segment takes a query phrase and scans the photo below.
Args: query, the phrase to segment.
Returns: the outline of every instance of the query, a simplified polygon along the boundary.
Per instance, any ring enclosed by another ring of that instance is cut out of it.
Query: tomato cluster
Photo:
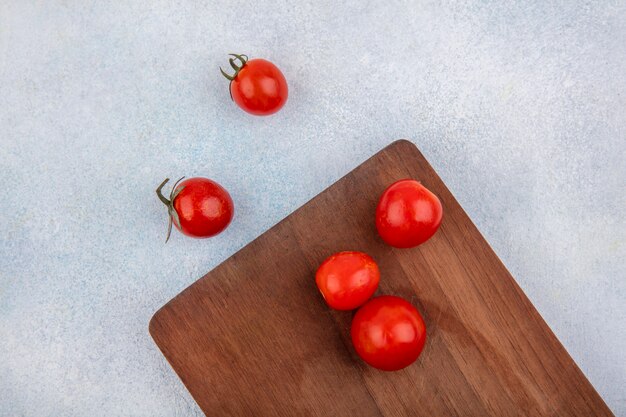
[[[367,363],[376,368],[387,371],[399,370],[413,363],[422,352],[426,339],[426,327],[422,317],[415,307],[402,298],[394,296],[379,296],[370,300],[379,286],[380,271],[374,259],[362,252],[337,252],[325,260],[317,270],[315,278],[318,289],[329,307],[339,310],[351,310],[359,308],[352,320],[351,337],[355,352]],[[435,234],[442,220],[442,207],[438,198],[418,181],[407,179],[395,182],[383,192],[376,210],[376,226],[380,236],[389,245],[401,248],[413,247],[423,243]]]
[[[363,252],[349,251],[334,254],[325,260],[318,269],[315,278],[319,290],[329,307],[339,310],[358,310],[352,320],[351,337],[355,351],[366,363],[381,370],[392,371],[401,369],[411,364],[419,357],[426,341],[426,329],[424,321],[415,307],[402,298],[388,295],[371,298],[377,290],[380,279],[380,270],[373,258]],[[438,229],[442,219],[442,206],[438,198],[418,181],[405,179],[392,184],[382,193],[376,209],[375,224],[380,237],[389,245],[399,248],[409,248],[422,244],[432,237]],[[219,184],[209,179],[199,177],[175,182],[168,199],[161,193],[169,178],[156,189],[158,197],[167,207],[169,221],[166,242],[170,236],[172,224],[185,235],[198,238],[210,237],[221,233],[231,222],[234,212],[233,202],[228,192]],[[288,96],[288,85],[282,73],[272,62],[261,59],[249,60],[246,55],[230,54],[229,62],[235,74],[230,75],[220,68],[223,75],[230,81],[229,90],[232,99],[242,110],[255,115],[268,115],[278,112],[284,105]]]

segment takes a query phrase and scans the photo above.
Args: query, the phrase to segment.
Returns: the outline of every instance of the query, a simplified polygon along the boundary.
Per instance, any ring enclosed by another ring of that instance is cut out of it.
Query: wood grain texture
[[[174,298],[156,313],[149,325],[152,337],[206,415],[215,416],[608,416],[612,414],[421,153],[408,141],[396,141],[364,163]],[[317,267],[328,255],[341,250],[361,250],[376,258],[382,272],[378,294],[400,295],[414,304],[424,316],[428,333],[425,349],[416,363],[401,371],[388,373],[368,367],[356,356],[350,342],[349,329],[352,313],[328,310],[317,290],[313,276]],[[445,214],[440,230],[426,243],[415,249],[395,249],[384,244],[376,233],[373,216],[379,195],[391,182],[403,178],[416,178],[441,198]]]

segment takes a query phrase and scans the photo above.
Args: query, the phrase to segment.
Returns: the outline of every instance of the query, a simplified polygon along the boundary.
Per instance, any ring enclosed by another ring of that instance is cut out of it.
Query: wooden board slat
[[[150,323],[150,333],[205,414],[212,416],[519,416],[612,416],[610,411],[537,312],[436,173],[413,144],[399,140],[388,146],[186,289],[157,312]],[[317,290],[314,280],[315,269],[326,256],[341,250],[361,250],[376,258],[381,270],[380,294],[400,295],[414,304],[424,316],[428,333],[425,349],[416,363],[399,372],[384,372],[368,367],[356,356],[350,342],[349,329],[352,313],[328,310]],[[376,233],[373,216],[379,195],[391,182],[403,178],[416,178],[441,198],[445,215],[440,229],[430,241],[414,249],[395,249],[384,244]]]

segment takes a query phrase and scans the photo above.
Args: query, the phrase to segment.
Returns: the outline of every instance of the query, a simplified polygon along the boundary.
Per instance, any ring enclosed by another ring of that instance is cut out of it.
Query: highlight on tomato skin
[[[231,75],[220,68],[222,75],[230,81],[229,88],[231,99],[243,110],[254,115],[265,116],[273,114],[280,110],[286,102],[288,97],[288,87],[285,77],[278,67],[270,61],[258,58],[249,60],[246,54],[230,54],[229,62],[235,73]]]
[[[358,307],[368,300],[376,292],[380,279],[380,271],[374,259],[365,253],[356,251],[345,251],[330,255],[319,267],[315,275],[316,284],[325,301],[329,307],[339,310],[352,310]]]
[[[411,179],[402,179],[391,184],[382,194],[377,205],[375,217],[376,227],[380,236],[388,245],[399,248],[410,248],[422,244],[431,238],[438,230],[443,217],[443,207],[438,197],[418,181]]]
[[[426,340],[426,327],[422,317],[415,307],[405,300],[396,296],[380,296],[372,299],[365,304],[356,312],[351,325],[351,339],[357,355],[370,366],[385,371],[396,371],[404,368],[415,362],[423,350]]]
[[[167,179],[157,188],[156,193],[159,198],[168,209],[168,226],[166,243],[171,235],[172,223],[182,234],[196,238],[206,238],[214,236],[225,230],[230,223],[234,215],[234,203],[226,189],[216,182],[207,178],[200,177],[190,178],[183,181],[184,177],[176,182],[171,190],[169,199],[163,196],[162,189],[169,180]]]

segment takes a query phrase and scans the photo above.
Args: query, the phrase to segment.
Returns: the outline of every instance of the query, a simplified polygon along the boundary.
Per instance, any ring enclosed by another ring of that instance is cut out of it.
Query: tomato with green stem
[[[277,66],[264,59],[250,59],[244,54],[228,54],[232,57],[228,61],[235,72],[230,76],[220,67],[221,74],[230,81],[229,90],[232,99],[242,110],[255,115],[270,115],[275,113],[283,107],[288,97],[288,87],[285,77]]]
[[[209,179],[200,177],[190,178],[183,181],[183,176],[173,186],[168,199],[162,193],[162,189],[168,183],[169,178],[165,179],[159,186],[156,191],[158,197],[168,209],[168,226],[166,242],[170,239],[172,224],[185,235],[197,238],[207,238],[221,233],[230,223],[234,214],[234,204],[228,192],[216,182]]]

